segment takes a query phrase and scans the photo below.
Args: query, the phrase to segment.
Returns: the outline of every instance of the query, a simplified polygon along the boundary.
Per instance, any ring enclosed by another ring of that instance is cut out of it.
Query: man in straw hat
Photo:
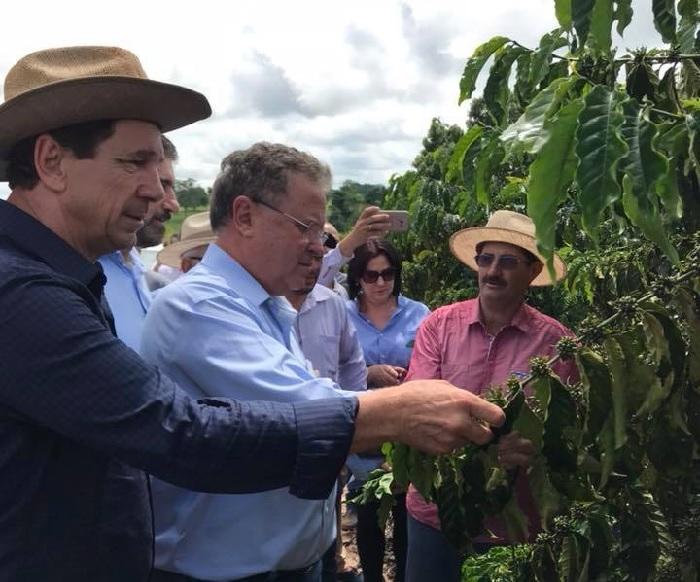
[[[537,249],[534,224],[528,216],[501,209],[493,214],[485,227],[468,228],[455,233],[449,241],[454,256],[478,274],[479,294],[477,298],[439,308],[426,318],[417,334],[407,379],[440,378],[480,395],[491,386],[503,384],[512,374],[521,379],[528,374],[530,357],[551,356],[559,339],[574,334],[563,325],[525,303],[528,287],[549,285],[564,278],[567,269],[559,256],[554,257],[554,281],[543,267],[544,261]],[[412,486],[406,499],[409,513],[407,575],[408,582],[423,582],[427,580],[459,581],[462,558],[442,535],[436,507],[425,501]],[[499,440],[498,456],[503,468],[528,467],[533,451],[532,443],[513,432]],[[539,520],[524,479],[516,488],[520,506],[529,509],[530,533],[539,530]],[[497,535],[496,539],[485,536],[477,540],[476,549],[485,551],[494,543],[505,543],[506,535],[501,523],[491,523],[487,527]],[[564,381],[577,375],[574,363],[559,361],[553,369]]]
[[[102,254],[133,245],[150,205],[163,197],[158,170],[163,154],[160,134],[207,117],[211,111],[205,96],[185,88],[149,80],[135,55],[113,47],[74,47],[36,52],[20,59],[5,79],[5,101],[0,107],[0,179],[10,181],[9,201],[0,203],[0,351],[4,356],[0,385],[0,432],[4,441],[0,458],[0,567],[5,580],[75,581],[147,581],[152,563],[152,518],[147,471],[185,487],[223,493],[256,491],[287,486],[299,497],[326,498],[349,450],[361,450],[391,438],[416,443],[429,450],[448,450],[470,439],[483,442],[492,435],[483,425],[468,421],[472,415],[497,424],[504,419],[500,409],[458,396],[461,391],[447,384],[431,386],[441,394],[436,404],[421,395],[428,386],[418,383],[413,390],[293,403],[240,402],[222,399],[194,400],[117,339],[103,292],[104,278],[95,261]],[[403,410],[400,418],[388,418],[383,409]]]
[[[211,227],[209,211],[192,214],[185,218],[182,224],[178,241],[170,244],[158,253],[157,259],[158,263],[174,268],[186,273],[201,261],[210,243],[217,240]]]

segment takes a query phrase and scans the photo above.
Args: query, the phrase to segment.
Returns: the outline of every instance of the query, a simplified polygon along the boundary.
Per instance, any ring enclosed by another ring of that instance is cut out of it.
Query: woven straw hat
[[[455,257],[473,270],[478,271],[475,260],[477,244],[485,242],[504,242],[520,247],[530,252],[546,265],[546,261],[538,251],[535,236],[535,226],[531,218],[522,214],[505,210],[499,210],[492,214],[485,227],[474,227],[461,230],[453,234],[450,239],[450,248]],[[553,282],[546,266],[538,276],[532,281],[531,286],[547,286],[563,279],[566,275],[566,265],[555,252],[553,259],[555,278]]]
[[[48,131],[73,124],[106,119],[133,119],[154,123],[164,132],[178,128],[208,117],[212,111],[204,95],[180,86],[149,80],[138,58],[129,51],[114,47],[82,46],[44,50],[22,57],[7,74],[4,86],[5,102],[0,105],[0,181],[6,180],[6,158],[12,147],[21,140]]]
[[[157,261],[161,264],[180,269],[181,264],[181,256],[188,251],[202,245],[207,245],[215,241],[216,237],[211,226],[209,212],[201,212],[186,217],[181,226],[180,240],[167,246],[157,254]]]

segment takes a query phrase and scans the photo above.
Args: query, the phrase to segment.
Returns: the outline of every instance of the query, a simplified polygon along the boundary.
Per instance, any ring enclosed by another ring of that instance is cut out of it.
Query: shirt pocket
[[[302,350],[305,356],[311,363],[313,369],[317,372],[320,377],[330,378],[337,382],[339,353],[339,340],[337,336],[326,334],[318,334],[311,338],[303,338],[302,343]]]
[[[445,380],[460,388],[468,390],[474,393],[478,393],[479,379],[475,377],[475,371],[473,366],[468,364],[452,363],[443,363],[441,366],[441,379]]]

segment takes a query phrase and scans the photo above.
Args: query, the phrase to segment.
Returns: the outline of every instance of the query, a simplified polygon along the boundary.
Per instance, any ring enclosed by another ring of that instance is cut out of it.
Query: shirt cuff
[[[289,493],[303,499],[323,499],[329,496],[347,457],[354,434],[356,416],[360,401],[355,397],[315,400],[294,403],[294,408],[296,416],[298,437],[297,460],[290,483]]]

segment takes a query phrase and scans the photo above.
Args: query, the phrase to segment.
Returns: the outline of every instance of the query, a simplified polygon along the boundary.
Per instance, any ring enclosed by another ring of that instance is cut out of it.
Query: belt
[[[229,582],[296,582],[313,571],[319,562],[315,562],[308,567],[292,570],[287,570],[273,571],[257,574]],[[152,573],[149,582],[211,582],[206,580],[195,578],[182,574],[155,569]]]

